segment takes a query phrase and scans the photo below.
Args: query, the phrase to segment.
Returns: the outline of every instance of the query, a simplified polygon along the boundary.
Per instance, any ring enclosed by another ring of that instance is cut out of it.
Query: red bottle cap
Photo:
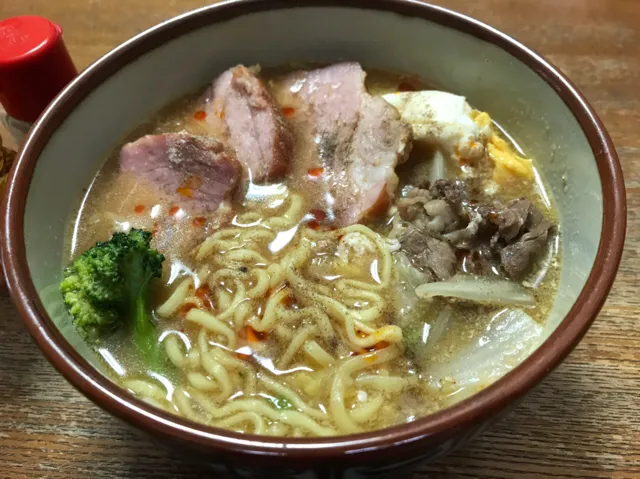
[[[27,122],[34,122],[54,97],[77,75],[77,71],[66,48],[62,38],[62,29],[57,25],[44,18],[35,16],[19,16],[0,21],[0,102],[11,117]]]

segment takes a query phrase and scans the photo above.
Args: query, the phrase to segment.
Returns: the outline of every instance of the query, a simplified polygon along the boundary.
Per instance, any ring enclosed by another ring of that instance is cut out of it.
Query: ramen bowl
[[[449,453],[483,431],[554,369],[575,347],[598,314],[614,280],[624,243],[626,211],[622,172],[611,140],[591,107],[568,79],[540,56],[503,33],[463,15],[423,3],[395,0],[340,1],[253,0],[223,3],[187,13],[152,28],[113,50],[86,70],[58,96],[34,126],[11,174],[2,222],[2,256],[7,283],[22,319],[47,358],[71,384],[102,408],[159,441],[206,461],[216,472],[230,472],[242,477],[377,477]],[[449,408],[406,424],[362,434],[314,439],[280,438],[237,433],[202,425],[169,414],[140,401],[108,379],[94,359],[72,334],[58,289],[62,271],[64,239],[69,217],[107,155],[119,141],[163,106],[206,83],[218,73],[236,63],[274,65],[295,62],[327,63],[343,59],[358,61],[367,67],[418,75],[438,87],[467,97],[472,105],[488,111],[535,157],[555,198],[559,215],[562,269],[557,296],[539,347],[521,364],[481,392]]]

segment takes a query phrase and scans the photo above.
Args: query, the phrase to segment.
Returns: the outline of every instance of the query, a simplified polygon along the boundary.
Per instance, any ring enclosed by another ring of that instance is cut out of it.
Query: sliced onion
[[[428,180],[432,183],[440,179],[448,179],[447,170],[445,157],[440,150],[436,150],[430,164],[429,171]]]
[[[422,284],[414,290],[419,298],[430,298],[438,296],[455,298],[483,303],[503,305],[513,305],[530,307],[535,305],[535,300],[523,287],[513,281],[498,279],[489,279],[467,275],[457,275],[446,281]]]

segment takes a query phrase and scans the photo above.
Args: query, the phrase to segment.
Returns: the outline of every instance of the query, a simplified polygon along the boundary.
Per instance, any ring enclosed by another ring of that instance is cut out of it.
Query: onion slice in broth
[[[535,306],[535,300],[522,286],[512,281],[499,279],[488,279],[468,275],[457,275],[445,281],[423,284],[417,287],[415,291],[417,296],[423,299],[432,298],[438,296],[455,298],[482,303],[502,305],[511,305],[527,307]]]

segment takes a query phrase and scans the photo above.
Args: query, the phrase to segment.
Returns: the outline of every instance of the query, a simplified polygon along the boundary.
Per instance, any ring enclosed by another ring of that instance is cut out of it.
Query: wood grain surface
[[[460,452],[415,472],[411,478],[640,478],[640,295],[638,291],[640,272],[640,24],[640,0],[453,0],[436,2],[491,23],[540,52],[568,74],[591,101],[611,133],[623,164],[629,204],[629,222],[626,249],[615,286],[607,303],[588,335],[566,362],[500,424]],[[157,448],[135,434],[76,392],[44,359],[23,326],[8,299],[0,298],[0,478],[190,478],[209,477],[197,466],[184,462],[178,455]],[[43,15],[64,26],[66,41],[79,68],[83,68],[121,42],[148,27],[174,15],[210,3],[205,0],[0,0],[0,18],[21,14]]]

